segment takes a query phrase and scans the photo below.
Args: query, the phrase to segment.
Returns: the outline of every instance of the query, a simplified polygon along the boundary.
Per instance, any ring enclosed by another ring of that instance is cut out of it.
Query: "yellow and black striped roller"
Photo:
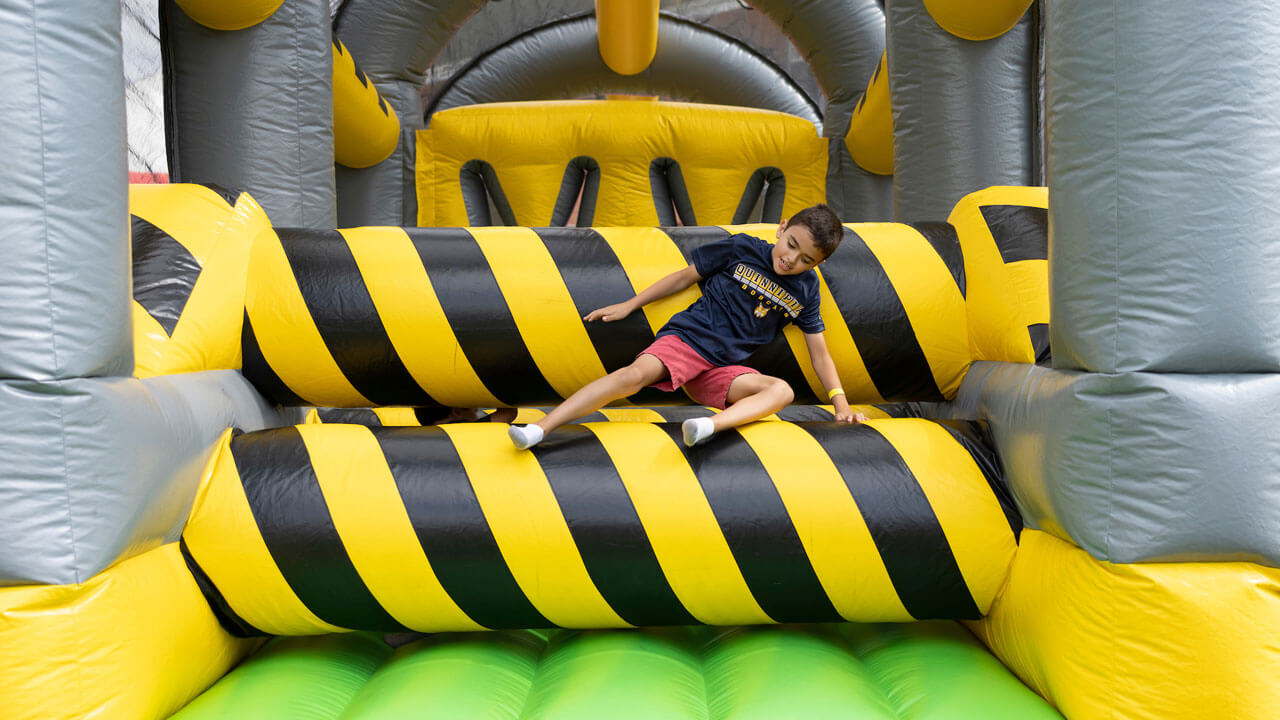
[[[337,231],[289,230],[260,235],[254,247],[246,296],[246,323],[243,335],[244,373],[270,399],[285,404],[342,407],[439,404],[466,407],[554,405],[586,383],[630,362],[668,319],[698,297],[696,287],[651,305],[620,322],[585,324],[580,318],[590,310],[626,299],[689,262],[692,248],[740,230],[773,240],[774,225],[685,228],[365,228]],[[851,402],[938,401],[953,396],[970,361],[965,309],[963,260],[955,232],[945,223],[915,225],[878,223],[848,225],[841,248],[820,268],[822,308],[827,343]],[[791,327],[746,363],[789,381],[799,402],[815,402],[823,392],[798,329]],[[640,406],[688,402],[683,396],[646,390],[631,399]]]
[[[995,360],[1028,363],[1039,362],[1049,358],[1048,234],[1047,187],[995,186],[964,196],[954,208],[948,221],[958,232],[963,253],[964,271],[968,279],[967,310],[973,360]]]
[[[240,337],[246,272],[252,239],[259,233],[271,229],[265,212],[249,194],[212,185],[184,184],[162,185],[130,185],[135,373],[138,377],[240,367]]]
[[[269,634],[311,634],[346,629],[442,631],[545,626],[575,627],[976,618],[986,612],[1008,571],[1022,524],[1004,493],[996,459],[974,425],[894,418],[861,424],[763,422],[721,434],[702,447],[684,448],[677,424],[599,423],[559,428],[531,452],[513,450],[502,424],[477,423],[426,428],[369,428],[352,425],[306,425],[226,437],[202,486],[183,538],[189,563],[231,623]]]

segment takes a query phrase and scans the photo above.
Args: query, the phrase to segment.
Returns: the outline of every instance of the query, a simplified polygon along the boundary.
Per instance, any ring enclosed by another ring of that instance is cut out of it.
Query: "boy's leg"
[[[787,382],[778,378],[755,373],[747,373],[734,378],[730,385],[726,398],[727,406],[725,410],[710,418],[716,432],[748,423],[774,413],[790,404],[794,398],[794,392]]]
[[[640,354],[632,364],[589,383],[535,423],[546,433],[570,421],[596,411],[615,400],[632,395],[644,388],[661,380],[668,375],[667,367],[654,355]]]

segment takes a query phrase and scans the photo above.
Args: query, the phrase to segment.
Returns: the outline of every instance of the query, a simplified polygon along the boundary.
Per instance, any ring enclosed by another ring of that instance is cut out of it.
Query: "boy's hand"
[[[844,395],[837,395],[833,400],[833,407],[836,421],[839,423],[855,423],[860,424],[866,422],[869,418],[861,412],[854,412],[851,408]]]
[[[586,315],[583,320],[589,322],[599,319],[605,322],[612,322],[623,319],[633,312],[633,308],[629,302],[623,302],[594,310]]]

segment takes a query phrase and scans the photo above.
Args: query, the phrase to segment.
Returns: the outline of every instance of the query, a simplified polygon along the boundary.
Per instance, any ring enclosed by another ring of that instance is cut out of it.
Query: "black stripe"
[[[731,233],[719,227],[713,226],[703,226],[699,227],[665,227],[660,229],[669,236],[688,264],[692,264],[692,252],[695,248],[730,237]]]
[[[776,412],[779,420],[795,423],[800,422],[829,422],[835,420],[834,413],[822,407],[814,405],[790,405]]]
[[[565,426],[555,431],[532,450],[547,478],[585,566],[594,584],[610,607],[627,622],[636,626],[694,624],[698,621],[683,607],[669,585],[632,502],[611,458],[597,437],[587,429],[579,426]]]
[[[476,241],[465,229],[457,228],[411,229],[406,230],[418,253],[461,350],[485,387],[504,405],[512,406],[557,404],[562,400],[538,369],[521,335],[489,264]]]
[[[574,420],[572,421],[577,424],[592,422],[608,422],[609,419],[603,412],[597,411],[590,414]]]
[[[383,452],[419,541],[440,584],[461,610],[477,623],[490,629],[549,627],[553,625],[532,604],[516,582],[493,535],[456,450],[447,435],[437,428],[382,428],[372,431]]]
[[[783,334],[779,334],[756,350],[742,364],[772,376],[777,377],[787,382],[794,391],[794,403],[811,404],[821,402],[811,387],[801,368],[800,363]]]
[[[594,229],[538,228],[537,232],[552,258],[573,300],[578,317],[582,317],[593,310],[630,299],[636,292],[615,253],[606,241]],[[587,334],[606,372],[611,372],[631,364],[637,355],[655,340],[643,311],[637,311],[621,321],[612,322],[596,321],[584,324]],[[637,405],[672,403],[672,394],[647,387],[629,399]]]
[[[672,406],[668,407],[656,407],[650,409],[659,414],[663,422],[672,422],[679,423],[691,418],[706,417],[710,417],[714,415],[714,411],[709,408],[702,406]]]
[[[1034,362],[1038,364],[1044,364],[1050,362],[1052,355],[1050,342],[1049,327],[1047,323],[1036,323],[1028,326],[1028,331],[1035,358]]]
[[[185,247],[166,232],[142,217],[132,214],[132,296],[164,329],[170,337],[190,296],[201,270],[201,265]]]
[[[191,554],[184,537],[179,539],[179,549],[183,559],[219,623],[228,633],[236,637],[260,637],[268,634],[249,623],[231,608],[225,598]]]
[[[384,631],[402,631],[407,629],[388,614],[373,596],[357,572],[333,523],[305,446],[297,429],[289,427],[239,435],[230,442],[231,454],[259,531],[272,557],[293,592],[316,616],[329,623],[343,628]]]
[[[225,201],[230,206],[234,207],[244,191],[237,189],[230,189],[214,183],[199,183],[203,186],[211,190]]]
[[[844,319],[876,389],[884,400],[944,400],[912,327],[904,306],[887,274],[875,255],[857,233],[846,227],[841,247],[824,264],[822,274]]]
[[[705,444],[690,449],[683,445],[680,425],[664,423],[663,428],[681,450],[699,482],[722,532],[753,596],[767,615],[777,622],[825,622],[842,620],[824,591],[776,487],[755,453],[737,431],[720,433]]]
[[[906,402],[902,403],[888,403],[878,404],[873,406],[884,412],[891,418],[920,418],[925,416],[919,404],[911,402]]]
[[[1047,209],[1035,207],[1004,205],[992,205],[979,208],[1005,263],[1009,263],[1024,260],[1047,260],[1047,242],[1048,220]]]
[[[382,421],[372,409],[362,408],[317,408],[317,414],[322,424],[350,424],[368,427],[382,427]]]
[[[339,232],[292,229],[279,229],[277,234],[313,322],[343,375],[362,396],[377,405],[439,405],[412,377],[392,344],[347,242]]]
[[[966,297],[967,292],[963,253],[955,227],[948,223],[928,222],[912,223],[909,225],[922,235],[930,244],[945,264],[956,283],[962,297]]]
[[[893,585],[906,610],[916,619],[978,619],[980,614],[936,516],[923,491],[898,452],[886,438],[867,425],[847,426],[820,423],[802,425],[823,447],[837,468],[861,512]]]
[[[295,393],[280,377],[265,358],[256,339],[247,309],[244,314],[241,343],[242,347],[242,375],[266,398],[274,403],[287,406],[303,406],[311,404]]]
[[[982,422],[953,420],[934,420],[940,425],[969,453],[987,481],[1007,520],[1015,539],[1019,539],[1024,525],[1003,473],[1002,466],[991,439],[988,426]]]

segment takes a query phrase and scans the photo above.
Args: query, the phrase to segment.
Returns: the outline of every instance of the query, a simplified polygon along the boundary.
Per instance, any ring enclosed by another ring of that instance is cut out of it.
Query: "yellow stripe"
[[[657,411],[647,408],[607,408],[600,411],[611,422],[630,422],[653,423],[665,422],[665,418]]]
[[[353,425],[312,426],[297,428],[309,455],[325,502],[344,547],[362,580],[382,607],[404,626],[423,632],[483,628],[464,613],[441,586],[421,546],[385,458],[369,428]]]
[[[840,615],[849,621],[913,621],[899,598],[860,511],[840,473],[816,439],[795,425],[788,423],[756,424],[740,427],[740,432],[755,452],[777,489],[821,584]]]
[[[610,456],[625,486],[669,584],[682,605],[702,623],[715,625],[774,623],[759,606],[747,586],[698,481],[678,448],[667,434],[652,424],[588,423],[587,427],[598,437]]]
[[[685,268],[689,265],[672,240],[658,228],[597,228],[597,232],[603,237],[618,258],[635,292],[639,293],[667,275]],[[701,295],[696,285],[682,292],[644,306],[643,311],[654,334],[677,313],[692,305]],[[630,298],[619,298],[619,303]]]
[[[413,408],[409,407],[384,407],[372,409],[374,413],[379,419],[383,427],[414,427],[422,425],[418,420]]]
[[[534,408],[518,408],[517,415],[513,423],[516,424],[526,424],[535,422],[545,416],[546,412],[540,409]]]
[[[348,382],[327,348],[307,308],[280,242],[274,231],[268,230],[260,234],[253,242],[246,293],[246,306],[257,341],[267,362],[292,391],[315,405],[366,407],[374,404],[365,398]]]
[[[228,429],[215,448],[215,459],[207,470],[184,534],[189,550],[196,561],[215,583],[234,612],[254,626],[268,633],[283,635],[302,635],[338,632],[344,630],[325,622],[312,613],[293,591],[275,563],[257,526],[229,450],[231,433]]]
[[[1023,260],[1004,265],[1007,281],[1007,287],[1016,290],[1016,297],[1025,325],[1049,322],[1048,273],[1048,260]]]
[[[233,207],[209,188],[194,184],[159,185],[155,184],[135,184],[129,186],[129,211],[159,228],[188,250],[202,267],[206,263],[219,235],[232,218]]]
[[[945,397],[953,397],[970,363],[967,321],[964,299],[944,262],[920,233],[908,225],[892,223],[859,225],[859,233],[882,265],[905,309],[918,343],[928,362],[937,386]]]
[[[522,338],[539,370],[557,393],[566,398],[588,383],[606,374],[557,265],[541,239],[532,229],[520,227],[472,228],[468,230],[485,256],[502,292]]]
[[[851,405],[851,410],[855,412],[860,412],[870,419],[879,419],[890,418],[889,414],[877,406],[866,404],[859,404],[857,405]],[[834,413],[834,406],[824,406],[824,408]]]
[[[516,581],[534,606],[550,621],[562,627],[630,627],[605,601],[590,578],[546,477],[532,453],[514,449],[506,435],[506,425],[479,423],[441,426],[455,445],[493,535]]]
[[[348,241],[352,253],[392,344],[414,380],[432,397],[448,406],[467,407],[477,404],[476,399],[485,399],[481,404],[497,404],[498,400],[486,388],[463,353],[438,299],[419,255],[407,234],[401,228],[372,227],[341,231]]]
[[[945,429],[930,421],[919,419],[896,419],[888,421],[874,421],[870,424],[896,448],[924,492],[937,518],[968,587],[980,611],[988,608],[1006,575],[1016,549],[1016,541],[1005,516],[987,481],[969,454]]]

